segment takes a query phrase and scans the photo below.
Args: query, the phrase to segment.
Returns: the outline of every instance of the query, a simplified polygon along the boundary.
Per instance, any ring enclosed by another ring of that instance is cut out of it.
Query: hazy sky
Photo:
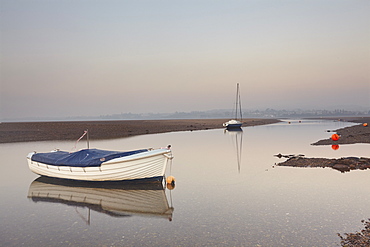
[[[197,111],[232,108],[237,81],[241,88],[243,108],[247,109],[276,108],[329,108],[335,106],[359,105],[370,109],[370,0],[269,0],[228,0],[220,1],[212,0],[180,1],[174,0],[118,1],[102,0],[52,0],[36,1],[0,0],[0,63],[0,119],[34,117],[94,116],[119,113],[159,113],[181,111]]]

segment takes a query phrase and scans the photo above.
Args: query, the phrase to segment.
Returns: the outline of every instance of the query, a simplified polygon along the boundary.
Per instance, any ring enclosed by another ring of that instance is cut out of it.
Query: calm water
[[[331,136],[325,131],[352,125],[344,122],[312,121],[294,121],[290,124],[284,122],[272,125],[244,128],[242,132],[226,132],[221,129],[215,130],[159,134],[112,140],[91,142],[90,146],[104,149],[121,150],[172,145],[175,158],[167,173],[176,177],[176,187],[172,190],[149,187],[96,188],[69,186],[33,181],[39,177],[28,170],[26,156],[31,151],[45,152],[56,148],[71,150],[75,142],[35,142],[8,144],[0,144],[1,167],[0,180],[1,209],[0,214],[0,246],[197,246],[340,246],[340,240],[336,233],[355,232],[362,229],[361,219],[370,218],[370,171],[352,171],[344,174],[328,168],[305,168],[273,167],[280,160],[273,154],[304,154],[308,157],[318,157],[369,156],[370,144],[341,145],[339,150],[332,150],[330,146],[311,146],[313,142]],[[84,148],[86,143],[80,142],[76,148]],[[43,199],[53,194],[56,199]]]

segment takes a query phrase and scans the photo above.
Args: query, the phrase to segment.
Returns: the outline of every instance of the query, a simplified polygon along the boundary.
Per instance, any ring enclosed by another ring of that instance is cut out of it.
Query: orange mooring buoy
[[[363,126],[366,127],[368,126],[368,123],[363,123]]]
[[[167,185],[168,184],[174,184],[175,182],[175,178],[172,176],[170,176],[166,178]]]
[[[333,134],[331,137],[332,140],[335,141],[339,140],[340,136],[337,134]]]

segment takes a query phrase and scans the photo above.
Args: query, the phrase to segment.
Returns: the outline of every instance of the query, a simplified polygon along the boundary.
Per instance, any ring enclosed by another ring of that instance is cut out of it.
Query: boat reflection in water
[[[89,208],[89,213],[87,223],[90,224],[90,209],[100,213],[103,213],[115,217],[121,217],[137,215],[148,217],[155,217],[167,219],[171,221],[174,208],[169,206],[164,187],[161,182],[148,182],[144,183],[130,182],[89,182],[58,179],[46,177],[39,177],[32,182],[29,188],[28,194],[28,198],[35,202],[43,202],[58,203],[76,207]]]
[[[240,174],[241,164],[242,151],[243,137],[243,130],[240,128],[236,128],[234,129],[226,129],[225,128],[224,133],[227,134],[233,138],[233,142],[235,142],[236,155],[238,167],[238,171]]]

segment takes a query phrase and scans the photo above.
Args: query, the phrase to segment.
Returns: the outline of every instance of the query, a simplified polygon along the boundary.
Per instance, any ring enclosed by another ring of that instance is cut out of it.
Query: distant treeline
[[[243,118],[291,118],[324,117],[357,116],[370,116],[370,111],[352,111],[337,109],[339,110],[299,110],[301,109],[293,110],[276,110],[268,108],[264,110],[253,110],[243,111]],[[164,113],[145,113],[140,114],[130,113],[125,113],[109,115],[104,115],[94,118],[103,119],[124,119],[128,120],[141,119],[208,119],[223,119],[232,118],[233,114],[232,110],[213,110],[209,111],[198,111],[186,112]]]
[[[146,120],[154,119],[226,119],[233,118],[234,114],[232,110],[225,109],[223,110],[196,111],[186,112],[162,113],[125,113],[105,115],[95,116],[81,116],[65,117],[43,118],[12,119],[3,119],[2,121],[6,122],[39,121],[62,121],[109,120],[135,120],[148,119]],[[244,110],[242,113],[244,118],[301,118],[334,117],[352,117],[356,116],[361,117],[366,117],[370,116],[370,110],[362,111],[352,111],[340,109],[334,110],[303,110],[299,109],[291,110],[279,110],[269,108],[262,110]]]

